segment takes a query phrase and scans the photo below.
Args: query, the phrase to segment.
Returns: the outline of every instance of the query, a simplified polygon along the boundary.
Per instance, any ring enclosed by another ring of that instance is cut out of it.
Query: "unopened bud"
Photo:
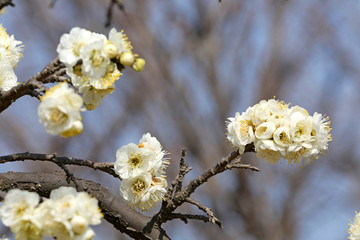
[[[108,43],[108,45],[107,43],[104,49],[110,59],[115,58],[117,55],[117,51],[118,51],[117,47],[113,44],[112,43]]]
[[[125,52],[120,55],[120,63],[125,66],[131,66],[134,62],[135,59],[133,54],[130,52]]]
[[[79,235],[83,233],[84,233],[88,226],[88,221],[87,223],[86,219],[80,216],[74,216],[71,221],[72,231],[73,229],[74,233],[79,234]]]
[[[139,72],[143,70],[145,66],[145,60],[141,58],[137,58],[132,66],[133,69],[137,72]]]

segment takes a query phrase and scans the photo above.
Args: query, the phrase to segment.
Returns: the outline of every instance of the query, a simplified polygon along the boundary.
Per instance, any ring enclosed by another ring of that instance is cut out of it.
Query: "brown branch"
[[[257,168],[249,165],[243,164],[239,165],[241,160],[237,158],[240,157],[238,150],[234,151],[220,161],[213,167],[194,179],[181,191],[181,187],[184,175],[188,172],[188,164],[184,161],[185,155],[185,150],[182,150],[182,156],[180,162],[180,168],[179,173],[175,179],[172,183],[167,194],[166,194],[160,210],[151,220],[144,229],[145,232],[151,230],[154,225],[160,226],[165,222],[172,219],[171,216],[176,208],[180,206],[185,202],[188,202],[197,206],[201,210],[208,214],[207,221],[216,224],[220,227],[222,227],[221,221],[216,218],[210,208],[208,208],[200,203],[188,197],[201,185],[208,181],[212,177],[227,170],[235,168],[240,168],[254,170],[254,171],[258,170]],[[254,152],[254,145],[250,144],[245,147],[245,152]],[[172,196],[175,186],[177,190],[173,196]],[[235,164],[230,164],[235,160]]]
[[[195,200],[190,198],[186,198],[186,202],[187,202],[196,206],[201,210],[207,214],[208,216],[208,222],[213,223],[211,224],[216,224],[221,228],[223,228],[222,222],[217,218],[214,215],[214,214],[211,209],[207,207],[199,202]]]
[[[179,166],[180,169],[178,174],[172,182],[169,188],[165,197],[165,198],[170,199],[172,196],[174,192],[174,187],[175,189],[175,193],[181,191],[182,185],[183,180],[185,175],[193,168],[189,167],[187,162],[185,162],[186,149],[182,149],[181,157],[180,161]]]
[[[112,15],[113,8],[115,4],[117,5],[119,9],[123,11],[124,9],[124,7],[123,0],[111,0],[109,5],[107,9],[106,18],[106,20],[105,27],[109,27],[111,25]]]
[[[186,225],[188,223],[188,219],[197,220],[201,220],[205,222],[205,223],[210,222],[208,217],[201,215],[186,214],[178,213],[171,213],[167,215],[167,219],[169,220],[178,219],[182,220]]]
[[[21,97],[27,95],[39,98],[40,92],[46,91],[47,87],[43,84],[51,82],[55,82],[63,80],[58,78],[57,80],[53,78],[47,79],[50,77],[59,77],[65,74],[65,69],[64,71],[65,66],[60,62],[58,58],[56,58],[45,67],[42,71],[38,73],[27,81],[23,82],[7,91],[0,91],[0,113],[6,109],[14,102]],[[39,92],[35,91],[36,90],[41,91]]]
[[[19,153],[2,156],[0,156],[0,164],[10,162],[29,160],[38,161],[47,161],[52,162],[58,165],[72,165],[83,166],[87,167],[107,173],[119,179],[121,179],[115,172],[113,167],[115,163],[108,163],[94,162],[89,160],[85,160],[76,158],[59,156],[55,153],[51,154],[43,154],[24,152],[26,153]]]
[[[94,182],[81,179],[76,179],[83,189],[98,200],[100,209],[104,215],[104,219],[113,225],[118,230],[130,236],[135,239],[169,239],[164,230],[156,226],[155,225],[150,233],[143,233],[142,230],[150,219],[151,218],[135,211],[129,211],[129,209],[123,201],[112,194],[106,187]],[[48,197],[51,191],[62,186],[75,186],[71,183],[69,185],[66,181],[66,175],[58,172],[52,173],[0,173],[0,191],[8,191],[15,188],[37,192],[41,197]]]
[[[0,0],[0,9],[1,11],[4,7],[9,6],[15,7],[15,4],[11,1],[13,0]]]

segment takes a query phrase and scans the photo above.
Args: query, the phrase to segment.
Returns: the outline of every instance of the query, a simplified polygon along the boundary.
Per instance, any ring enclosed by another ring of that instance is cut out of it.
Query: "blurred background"
[[[353,0],[338,1],[286,0],[213,0],[124,0],[124,12],[114,7],[111,27],[125,30],[136,52],[145,58],[147,64],[143,72],[137,73],[130,69],[125,70],[121,79],[116,82],[116,89],[97,109],[83,113],[84,132],[76,138],[66,139],[48,135],[37,119],[38,100],[27,96],[18,100],[0,115],[0,156],[23,151],[52,153],[97,161],[115,161],[115,151],[123,145],[138,141],[144,133],[149,132],[158,138],[166,150],[170,152],[171,164],[167,170],[167,179],[170,183],[177,172],[182,147],[187,149],[187,160],[193,168],[185,182],[199,175],[233,150],[225,135],[226,119],[263,99],[276,98],[306,108],[311,115],[316,111],[330,116],[333,140],[330,144],[328,153],[306,167],[290,166],[284,161],[276,165],[267,164],[252,153],[245,154],[242,160],[261,168],[260,173],[241,170],[221,174],[198,189],[193,196],[213,209],[216,216],[224,222],[224,230],[214,225],[192,221],[187,225],[177,220],[164,224],[165,228],[172,239],[316,240],[320,239],[335,240],[347,238],[348,223],[360,209],[360,149],[358,141],[360,136],[360,109],[358,105],[360,101],[360,2]],[[56,57],[56,47],[62,34],[77,26],[108,35],[110,28],[105,28],[106,13],[110,0],[28,0],[15,2],[16,8],[8,7],[6,14],[0,16],[0,21],[10,34],[25,44],[24,55],[16,70],[19,81],[26,81]],[[72,167],[76,176],[96,181],[107,186],[118,196],[119,180],[92,170]],[[22,163],[0,165],[1,171],[52,171],[59,170],[55,165],[27,161]],[[115,230],[104,221],[100,226],[95,227],[96,239],[129,239]],[[181,211],[185,213],[200,213],[191,206],[182,206]],[[0,234],[9,234],[8,229],[1,227]],[[146,214],[150,216],[159,208]]]

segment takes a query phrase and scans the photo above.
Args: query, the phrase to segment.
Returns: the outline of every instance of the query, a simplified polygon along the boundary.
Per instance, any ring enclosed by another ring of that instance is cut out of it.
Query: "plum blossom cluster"
[[[94,231],[88,226],[100,224],[102,216],[101,212],[99,208],[97,199],[90,197],[86,192],[76,192],[75,188],[67,187],[61,187],[52,191],[49,198],[40,203],[40,196],[36,193],[16,189],[10,190],[6,196],[3,203],[0,207],[0,217],[4,225],[10,227],[14,235],[16,240],[40,240],[44,236],[52,236],[59,240],[91,240],[95,235]]]
[[[138,144],[130,143],[117,150],[116,155],[116,161],[114,167],[117,174],[121,177],[122,181],[120,187],[120,195],[128,202],[129,206],[138,208],[143,211],[153,208],[156,204],[162,200],[166,192],[167,182],[164,175],[164,169],[168,164],[168,159],[165,157],[166,153],[163,149],[159,141],[149,133],[143,135]]]
[[[243,153],[247,144],[254,144],[256,153],[258,158],[262,158],[269,163],[275,164],[282,158],[288,160],[289,164],[299,164],[303,158],[306,163],[310,163],[313,158],[317,158],[317,154],[323,154],[327,149],[328,143],[331,139],[329,118],[315,112],[311,117],[303,107],[295,106],[290,108],[288,104],[274,99],[261,101],[241,114],[237,112],[234,117],[229,118],[227,126],[227,138],[233,145],[239,149],[239,153]]]
[[[360,213],[355,212],[356,214],[352,222],[349,224],[350,226],[348,230],[348,233],[351,235],[347,238],[350,240],[360,240]]]
[[[77,27],[71,29],[70,34],[63,34],[60,39],[60,43],[57,47],[60,61],[65,64],[67,73],[71,78],[72,85],[76,87],[83,96],[84,104],[88,110],[93,110],[100,104],[105,96],[112,93],[115,88],[114,82],[119,79],[122,70],[127,66],[131,67],[136,71],[140,71],[144,68],[145,60],[138,57],[138,55],[133,53],[131,44],[126,36],[123,32],[118,32],[114,27],[109,33],[108,39],[105,35],[96,33]]]
[[[23,47],[22,42],[15,40],[13,35],[9,36],[7,33],[5,28],[0,24],[0,90],[4,91],[8,91],[13,87],[17,85],[17,77],[14,72],[14,69],[17,64],[22,56]]]
[[[49,134],[56,135],[60,134],[61,136],[66,137],[75,136],[82,132],[83,126],[81,121],[81,117],[80,112],[83,102],[81,96],[75,93],[73,88],[69,87],[68,83],[60,83],[54,86],[44,93],[46,94],[42,96],[38,109],[38,116],[39,120],[45,127],[45,129]]]

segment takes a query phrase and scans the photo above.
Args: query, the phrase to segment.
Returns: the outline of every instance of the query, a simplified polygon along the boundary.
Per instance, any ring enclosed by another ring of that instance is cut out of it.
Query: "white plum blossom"
[[[109,33],[109,42],[116,48],[118,56],[120,53],[131,52],[132,48],[131,44],[128,40],[127,36],[122,32],[124,31],[119,32],[114,28],[112,28]]]
[[[59,134],[65,137],[74,136],[78,135],[82,130],[83,126],[81,122],[81,118],[80,111],[83,101],[79,95],[75,93],[73,89],[69,87],[67,83],[61,83],[49,89],[42,98],[38,108],[38,113],[39,121],[45,126],[45,130],[50,134],[55,135]]]
[[[37,193],[33,193],[16,189],[9,191],[5,198],[4,202],[0,207],[0,217],[4,225],[10,227],[14,235],[16,240],[41,240],[43,235],[54,237],[59,240],[91,240],[95,235],[94,231],[88,226],[100,224],[100,219],[103,217],[98,206],[98,201],[85,192],[77,192],[73,187],[61,187],[50,192],[50,198],[45,200],[39,204],[39,197]]]
[[[167,182],[165,178],[163,170],[169,162],[167,158],[163,158],[166,154],[158,140],[149,133],[143,135],[138,144],[131,143],[121,147],[116,154],[116,161],[114,165],[115,171],[122,179],[122,182],[120,186],[120,194],[128,204],[131,207],[137,208],[143,211],[153,208],[157,203],[162,201],[166,193]]]
[[[151,151],[155,154],[155,160],[153,168],[149,171],[153,173],[153,175],[160,176],[164,175],[163,174],[163,169],[166,168],[169,163],[167,158],[164,158],[165,154],[166,156],[166,151],[163,150],[161,145],[157,138],[150,135],[152,134],[148,133],[147,133],[142,136],[137,147],[147,149]]]
[[[87,44],[80,49],[80,57],[83,61],[82,66],[82,72],[83,74],[92,78],[101,78],[105,76],[107,68],[110,63],[110,59],[106,53],[105,48],[107,41],[106,37],[103,35],[94,35],[92,41]]]
[[[145,148],[141,148],[137,145],[133,143],[124,146],[117,150],[116,155],[116,161],[114,167],[116,172],[122,179],[131,178],[151,170],[155,166],[156,162],[156,155],[150,150]]]
[[[17,86],[17,77],[12,66],[8,64],[4,64],[0,62],[0,90],[7,91],[16,86]],[[1,49],[0,51],[1,53]]]
[[[349,224],[350,226],[348,230],[348,233],[351,235],[347,238],[350,240],[360,240],[360,213],[355,212],[356,214],[352,222]]]
[[[100,223],[100,219],[102,215],[98,206],[98,201],[94,198],[90,197],[86,192],[77,192],[73,187],[61,187],[51,192],[49,201],[52,201],[52,209],[50,212],[53,221],[49,236],[54,236],[60,239],[80,239],[84,240],[91,239],[95,235],[93,231],[88,225],[96,225]]]
[[[167,190],[166,191],[167,184],[166,179],[162,177],[154,177],[149,188],[145,190],[143,194],[138,202],[134,204],[134,206],[144,211],[144,210],[148,210],[154,207],[159,202],[161,202],[165,195]]]
[[[126,178],[122,180],[120,187],[120,193],[123,198],[131,204],[129,205],[134,205],[138,203],[147,190],[149,189],[151,185],[152,177],[150,173],[148,172],[143,172],[143,173],[131,178]]]
[[[57,47],[57,53],[58,51],[60,61],[64,63],[67,66],[72,68],[81,58],[80,57],[80,49],[84,46],[88,44],[92,39],[92,33],[88,30],[77,27],[75,27],[71,29],[69,34],[64,34],[61,36],[59,45]]]
[[[238,113],[236,113],[234,118],[229,118],[230,122],[228,123],[227,128],[228,131],[227,138],[232,144],[239,147],[239,153],[243,153],[246,145],[252,143],[255,139],[254,131],[253,127],[254,127],[250,119],[246,113],[245,112],[242,116]]]
[[[317,112],[311,117],[305,109],[298,106],[291,107],[283,102],[271,99],[267,101],[263,100],[259,103],[247,109],[246,112],[235,114],[235,118],[230,118],[227,127],[227,138],[234,146],[238,148],[239,153],[243,153],[247,144],[254,144],[255,152],[257,152],[257,157],[265,159],[267,162],[275,164],[282,158],[288,160],[289,164],[295,163],[299,165],[304,158],[306,163],[310,163],[312,159],[317,158],[317,154],[322,154],[327,150],[328,142],[331,141],[330,126],[330,120]]]
[[[22,46],[23,48],[22,42],[15,40],[13,35],[9,36],[7,33],[5,28],[0,24],[0,90],[4,91],[8,91],[13,87],[17,85],[17,76],[15,75],[14,68],[18,63],[22,55]]]
[[[39,240],[42,238],[41,229],[42,225],[34,216],[35,209],[39,202],[39,196],[35,193],[30,192],[26,191],[22,191],[18,189],[13,189],[8,192],[4,200],[4,202],[0,207],[0,217],[4,225],[10,227],[10,228],[14,234],[16,239],[23,240],[21,239]]]
[[[0,24],[0,49],[5,50],[5,52],[1,51],[0,56],[0,62],[2,62],[6,56],[8,64],[10,64],[13,68],[17,65],[19,61],[22,56],[23,46],[21,41],[15,40],[14,36],[13,35],[9,36],[7,33],[5,28]],[[6,55],[5,57],[4,54]]]

